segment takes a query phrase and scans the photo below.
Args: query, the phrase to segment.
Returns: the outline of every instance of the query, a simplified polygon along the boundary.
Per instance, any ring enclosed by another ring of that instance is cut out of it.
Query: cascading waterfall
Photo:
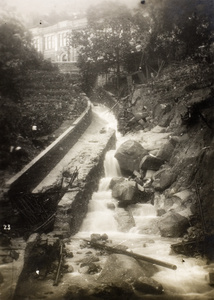
[[[104,165],[105,177],[100,180],[98,192],[95,192],[92,196],[92,198],[89,203],[87,215],[81,227],[80,232],[84,233],[85,232],[87,236],[89,231],[90,233],[97,232],[113,232],[117,231],[117,223],[114,217],[114,215],[111,209],[108,207],[117,205],[116,200],[112,198],[111,194],[111,190],[109,189],[109,185],[112,177],[121,176],[119,166],[116,160],[113,155],[114,151],[110,150],[106,155],[106,157]]]
[[[129,206],[135,220],[135,226],[130,231],[125,233],[118,230],[118,225],[114,217],[115,211],[117,207],[117,203],[116,199],[112,198],[109,186],[112,177],[122,176],[116,159],[114,158],[115,150],[111,150],[106,155],[104,163],[105,177],[100,180],[98,191],[94,193],[88,207],[88,212],[85,219],[77,236],[82,237],[89,237],[91,233],[107,233],[110,239],[116,244],[123,244],[127,246],[134,252],[177,265],[177,270],[173,270],[161,268],[159,272],[152,277],[164,286],[165,290],[174,295],[180,295],[186,299],[186,297],[194,297],[190,299],[210,299],[204,296],[212,289],[207,284],[205,278],[206,272],[203,267],[205,263],[202,258],[187,258],[180,255],[170,255],[171,250],[170,245],[179,241],[177,239],[161,238],[157,226],[156,208],[151,204],[147,203],[145,204],[139,203]],[[111,121],[112,123],[112,114]]]
[[[118,177],[121,176],[121,173],[119,165],[115,157],[114,158],[115,150],[111,150],[106,153],[106,156],[104,164],[105,177],[110,178],[114,177]]]

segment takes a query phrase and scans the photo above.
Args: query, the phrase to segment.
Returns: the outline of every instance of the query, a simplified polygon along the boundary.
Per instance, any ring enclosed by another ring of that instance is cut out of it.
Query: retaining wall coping
[[[8,190],[10,188],[12,184],[13,184],[20,179],[19,178],[25,174],[28,171],[37,163],[43,158],[52,150],[57,146],[63,142],[63,140],[73,132],[78,124],[80,124],[83,119],[91,110],[91,103],[89,99],[85,96],[84,97],[87,101],[87,107],[81,115],[74,121],[70,127],[66,130],[54,141],[44,150],[39,154],[31,161],[16,174],[6,182],[5,186]]]

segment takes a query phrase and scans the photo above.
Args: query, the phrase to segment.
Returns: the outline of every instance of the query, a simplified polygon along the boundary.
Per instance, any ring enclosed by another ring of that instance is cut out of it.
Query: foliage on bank
[[[87,105],[79,95],[79,89],[70,75],[60,74],[56,68],[50,62],[45,60],[32,46],[31,37],[29,33],[23,25],[17,20],[6,17],[2,17],[0,24],[0,114],[0,152],[1,156],[0,163],[0,169],[4,169],[14,165],[17,172],[23,165],[31,159],[55,138],[50,136],[67,118],[71,122],[80,115]],[[19,150],[15,155],[14,151],[16,148]]]
[[[75,30],[70,38],[70,45],[78,48],[79,54],[79,66],[82,72],[84,87],[86,89],[93,85],[97,75],[102,73],[115,74],[117,81],[117,87],[119,89],[121,73],[125,72],[128,73],[141,70],[145,73],[147,78],[159,74],[163,67],[168,65],[173,62],[190,58],[199,62],[205,61],[210,62],[213,60],[214,50],[213,44],[214,40],[213,30],[214,24],[212,13],[214,6],[212,1],[198,1],[192,0],[188,1],[168,0],[159,1],[149,0],[145,5],[139,4],[137,9],[129,10],[123,5],[111,2],[104,2],[98,5],[93,6],[87,11],[88,27],[84,30]]]

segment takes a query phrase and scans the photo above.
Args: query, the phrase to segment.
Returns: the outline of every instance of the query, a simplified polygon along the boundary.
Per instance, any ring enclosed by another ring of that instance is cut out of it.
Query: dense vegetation
[[[84,105],[73,85],[73,80],[70,75],[59,74],[58,70],[48,61],[44,60],[42,56],[32,46],[30,33],[26,29],[18,20],[5,17],[2,17],[0,24],[0,120],[0,169],[4,170],[10,166],[17,171],[27,162],[31,159],[47,145],[52,139],[49,135],[61,125],[64,120],[71,119],[75,119],[84,107]],[[10,152],[19,146],[19,150],[16,154]]]
[[[117,80],[117,89],[120,84],[121,71],[129,72],[134,72],[140,70],[144,72],[146,77],[154,76],[158,75],[162,68],[172,62],[182,60],[191,59],[199,62],[204,61],[211,62],[213,58],[213,34],[214,22],[212,13],[214,8],[212,0],[208,1],[202,0],[167,0],[157,1],[152,0],[146,1],[144,5],[140,4],[137,9],[129,10],[123,5],[112,2],[104,2],[89,9],[87,13],[88,23],[88,28],[85,30],[77,30],[70,39],[71,45],[79,48],[79,65],[82,71],[85,88],[92,84],[98,74],[115,72]]]

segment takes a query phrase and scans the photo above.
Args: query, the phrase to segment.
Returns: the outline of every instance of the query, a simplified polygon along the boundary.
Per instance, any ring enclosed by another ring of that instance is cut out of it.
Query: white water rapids
[[[171,250],[170,245],[180,241],[179,239],[162,238],[160,235],[156,225],[158,218],[156,215],[156,208],[151,204],[146,204],[138,203],[130,207],[135,221],[136,226],[132,228],[129,232],[120,232],[115,217],[115,211],[112,207],[117,207],[117,200],[112,198],[109,186],[111,178],[121,176],[120,170],[117,161],[114,157],[115,150],[111,150],[106,155],[104,163],[105,177],[100,180],[98,191],[94,193],[89,203],[88,212],[79,232],[76,237],[85,238],[89,238],[91,233],[106,233],[110,239],[115,244],[120,244],[128,246],[131,251],[173,264],[177,265],[177,270],[173,270],[159,267],[159,272],[155,274],[152,278],[162,284],[167,295],[175,296],[179,296],[183,299],[214,299],[213,289],[208,284],[205,278],[208,271],[204,267],[206,263],[202,258],[188,258],[181,255],[171,254]],[[93,109],[105,119],[109,120],[109,126],[116,129],[117,123],[112,113],[106,112],[106,108],[98,106]],[[130,136],[122,137],[117,133],[118,145],[130,138]]]

